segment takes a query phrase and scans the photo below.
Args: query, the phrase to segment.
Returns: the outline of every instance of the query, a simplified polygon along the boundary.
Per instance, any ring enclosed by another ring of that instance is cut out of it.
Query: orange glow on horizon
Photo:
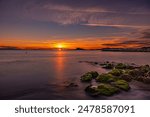
[[[67,39],[61,39],[61,43],[60,40],[49,40],[41,41],[27,40],[21,40],[17,39],[15,40],[7,39],[3,39],[0,44],[0,47],[7,46],[20,48],[21,49],[56,49],[60,50],[67,49],[74,49],[78,48],[89,49],[95,49],[108,48],[133,48],[140,47],[140,45],[136,44],[125,44],[127,45],[119,44],[117,46],[117,43],[121,43],[124,40],[128,40],[125,38],[117,37],[113,37],[113,39],[112,40],[108,40],[97,38],[85,39],[87,38],[80,39],[80,38],[75,40]]]

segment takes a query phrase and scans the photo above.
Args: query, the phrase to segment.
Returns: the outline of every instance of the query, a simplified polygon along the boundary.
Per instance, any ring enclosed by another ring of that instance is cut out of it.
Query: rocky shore
[[[85,61],[81,61],[79,62],[84,62],[89,64],[98,66],[108,70],[108,72],[106,73],[99,73],[96,71],[91,71],[86,73],[81,76],[80,81],[83,83],[89,83],[89,84],[85,89],[85,91],[88,95],[93,96],[97,96],[101,95],[108,96],[112,96],[112,95],[121,93],[123,91],[128,91],[131,89],[130,84],[131,81],[133,80],[141,82],[145,84],[150,84],[150,66],[148,65],[137,65],[133,63],[119,63],[107,61],[105,62],[97,62]],[[92,82],[95,82],[93,86]]]

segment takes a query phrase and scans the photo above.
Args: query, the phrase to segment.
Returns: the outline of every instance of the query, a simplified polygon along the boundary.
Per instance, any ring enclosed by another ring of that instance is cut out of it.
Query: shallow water
[[[93,66],[89,64],[85,63],[81,63],[78,61],[100,61],[98,62],[107,61],[135,63],[140,65],[145,64],[150,64],[150,53],[134,52],[112,52],[90,51],[12,51],[14,50],[8,51],[0,51],[0,99],[150,99],[150,86],[139,82],[134,82],[136,81],[131,82],[131,90],[128,92],[124,92],[120,94],[110,97],[100,96],[96,98],[90,97],[84,92],[84,88],[89,84],[80,82],[80,76],[86,72],[95,70],[99,72],[99,73],[106,72],[105,70],[97,66]],[[69,82],[67,81],[76,83],[80,86],[67,88],[65,86],[65,82]]]

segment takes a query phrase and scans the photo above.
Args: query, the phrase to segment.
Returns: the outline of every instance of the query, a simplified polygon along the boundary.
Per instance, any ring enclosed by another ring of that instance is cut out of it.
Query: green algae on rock
[[[107,73],[103,73],[99,75],[96,79],[97,82],[102,82],[106,83],[111,82],[116,80],[114,76],[111,74]]]
[[[92,71],[87,73],[91,74],[93,79],[97,78],[98,74],[99,76],[98,72],[94,71]]]
[[[123,74],[123,70],[119,69],[112,69],[109,73],[115,76],[119,76]]]
[[[127,81],[123,80],[117,80],[117,81],[112,83],[114,86],[123,90],[127,91],[131,88],[130,87]]]
[[[106,69],[112,69],[107,71],[109,72],[105,73],[103,73],[99,75],[96,71],[92,71],[87,73],[82,76],[81,77],[81,81],[86,82],[88,82],[94,80],[96,81],[96,84],[92,85],[93,82],[90,82],[91,85],[87,86],[85,90],[89,95],[93,96],[97,96],[101,95],[110,96],[118,92],[121,92],[121,90],[128,91],[129,91],[130,87],[128,82],[133,81],[131,80],[136,80],[145,83],[150,83],[150,66],[148,65],[139,66],[134,64],[129,64],[119,63],[111,62],[111,63],[108,61],[104,63],[96,63],[98,64],[102,66],[102,67]]]
[[[126,69],[128,66],[126,64],[122,63],[118,63],[115,67],[115,68],[120,69]]]
[[[102,84],[104,83],[97,85],[99,86],[95,86],[89,85],[91,86],[86,87],[85,91],[90,95],[92,96],[96,96],[101,95],[110,96],[118,92],[119,90],[115,87],[114,87],[109,84]]]
[[[80,80],[83,82],[88,82],[92,80],[92,74],[88,73],[87,73],[83,75],[82,75]]]
[[[87,72],[86,74],[82,75],[80,80],[83,82],[88,82],[92,80],[93,79],[94,79],[99,75],[98,72],[94,71],[90,71],[92,72]]]
[[[100,84],[99,83],[98,88],[99,93],[106,96],[110,96],[118,92],[119,90],[115,87],[114,87],[109,84]]]

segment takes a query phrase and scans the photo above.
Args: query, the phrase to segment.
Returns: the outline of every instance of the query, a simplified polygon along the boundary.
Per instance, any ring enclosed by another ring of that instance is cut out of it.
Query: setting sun
[[[54,45],[54,47],[60,50],[64,49],[65,47],[66,49],[66,45],[62,43],[58,43]]]
[[[62,44],[58,44],[57,47],[58,48],[60,49],[64,47]]]

